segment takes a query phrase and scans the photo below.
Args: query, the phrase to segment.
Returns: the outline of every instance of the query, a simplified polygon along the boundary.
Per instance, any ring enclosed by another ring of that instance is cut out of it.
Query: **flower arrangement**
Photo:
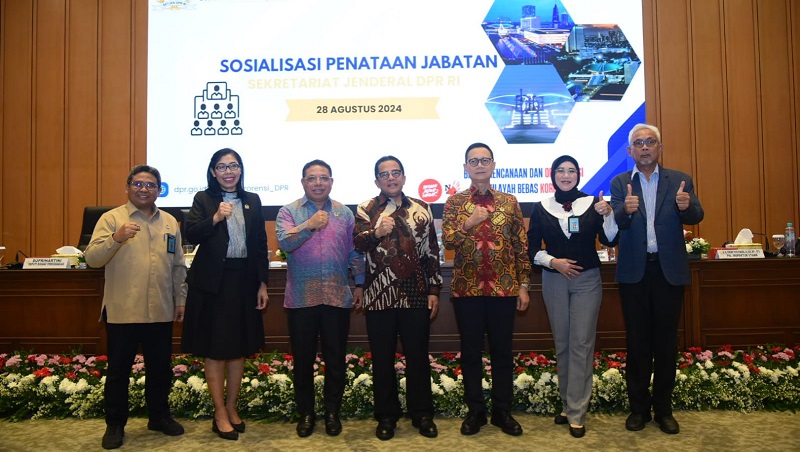
[[[728,409],[746,412],[761,409],[800,410],[800,347],[763,346],[737,351],[726,345],[714,351],[694,347],[678,354],[673,404],[676,409]],[[99,417],[103,415],[103,390],[107,360],[105,356],[22,354],[0,354],[0,417],[15,420],[30,418]],[[267,420],[285,420],[294,417],[293,360],[291,355],[274,352],[253,356],[246,360],[239,409],[243,417]],[[540,414],[552,414],[561,409],[556,363],[554,356],[530,352],[515,356],[514,397],[515,409]],[[171,410],[178,416],[193,418],[212,416],[213,408],[204,375],[202,361],[189,355],[175,355],[173,361],[173,385],[169,398]],[[625,381],[626,354],[621,352],[595,353],[593,392],[590,407],[591,412],[620,412],[628,409]],[[430,358],[432,391],[437,412],[442,417],[461,417],[468,411],[463,401],[464,390],[458,354],[444,353]],[[368,417],[373,414],[371,354],[356,351],[347,355],[347,380],[341,415],[345,417]],[[129,388],[131,415],[145,415],[145,369],[141,356],[137,356],[131,375]],[[395,367],[405,410],[405,358],[398,354]],[[325,369],[324,362],[317,358],[315,381],[317,398],[321,403]],[[484,357],[484,391],[491,389],[491,362]]]
[[[708,254],[711,246],[705,239],[698,237],[694,237],[691,231],[684,230],[684,236],[686,249],[687,253],[700,255],[704,254]]]

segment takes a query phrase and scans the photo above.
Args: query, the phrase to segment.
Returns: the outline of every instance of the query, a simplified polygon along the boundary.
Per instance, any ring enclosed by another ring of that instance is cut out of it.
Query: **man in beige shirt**
[[[138,165],[128,175],[126,190],[129,202],[104,214],[95,227],[90,243],[85,252],[87,264],[92,267],[105,267],[105,286],[101,317],[106,323],[108,351],[108,366],[104,392],[107,428],[102,440],[103,449],[115,449],[122,445],[125,425],[128,417],[128,384],[137,349],[141,345],[147,365],[145,396],[149,414],[148,428],[172,436],[182,435],[185,429],[170,416],[168,398],[172,378],[171,353],[173,320],[182,321],[185,302],[185,281],[186,272],[178,224],[174,217],[154,206],[162,184],[158,169],[145,165]]]

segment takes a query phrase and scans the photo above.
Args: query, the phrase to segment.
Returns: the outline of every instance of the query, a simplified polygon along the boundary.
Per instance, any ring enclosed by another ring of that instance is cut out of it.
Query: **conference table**
[[[800,259],[767,259],[705,260],[690,261],[692,284],[685,289],[685,298],[679,332],[680,348],[695,346],[713,348],[728,344],[738,347],[776,343],[791,345],[800,343]],[[0,271],[0,354],[21,351],[39,353],[69,353],[106,354],[105,327],[99,320],[103,293],[104,274],[102,269],[44,270],[4,270]],[[541,273],[534,273],[529,309],[517,314],[514,338],[514,351],[550,351],[554,346],[541,294]],[[625,331],[617,285],[614,281],[615,262],[602,263],[603,301],[597,326],[597,349],[622,351],[625,347]],[[283,303],[286,269],[271,268],[269,276],[269,307],[264,311],[265,351],[290,351],[287,323]],[[432,353],[453,352],[460,350],[458,330],[450,300],[449,285],[453,269],[445,264],[443,271],[445,285],[441,293],[439,313],[431,324],[430,349]],[[363,312],[352,311],[349,346],[365,350],[369,349]],[[173,350],[180,353],[181,323],[174,323]]]

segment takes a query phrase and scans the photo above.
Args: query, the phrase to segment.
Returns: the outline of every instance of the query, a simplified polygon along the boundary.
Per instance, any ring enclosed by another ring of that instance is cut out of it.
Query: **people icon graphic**
[[[220,105],[216,102],[213,107],[214,107],[214,111],[211,114],[211,118],[214,119],[221,119],[223,116],[222,112],[218,109],[220,109]]]
[[[217,134],[220,135],[227,135],[229,134],[229,130],[226,126],[227,121],[223,119],[222,121],[221,119],[221,125],[222,126],[217,129]]]
[[[191,135],[196,136],[202,135],[203,131],[202,130],[199,126],[200,125],[200,121],[198,120],[194,120],[194,126],[191,130]]]
[[[205,119],[209,118],[209,114],[206,110],[206,108],[207,108],[205,103],[204,103],[200,105],[200,112],[197,113],[197,118],[200,119]]]
[[[231,119],[236,118],[236,113],[233,109],[233,104],[228,102],[227,106],[227,110],[224,114],[224,118]]]
[[[210,94],[209,98],[212,99],[223,99],[225,96],[220,91],[220,86],[218,85],[214,85],[213,90],[214,88],[214,92]]]
[[[216,135],[216,131],[213,126],[214,122],[212,120],[208,120],[207,123],[207,128],[204,129],[204,135]]]
[[[235,121],[234,119],[234,126],[231,130],[231,135],[240,135],[244,132],[240,126],[239,128],[240,122],[237,118]]]

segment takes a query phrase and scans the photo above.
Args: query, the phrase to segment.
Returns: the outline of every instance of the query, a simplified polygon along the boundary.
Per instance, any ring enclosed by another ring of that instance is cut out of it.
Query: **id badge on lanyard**
[[[579,217],[575,216],[572,216],[568,218],[568,232],[571,233],[578,233],[580,232],[579,223]]]

